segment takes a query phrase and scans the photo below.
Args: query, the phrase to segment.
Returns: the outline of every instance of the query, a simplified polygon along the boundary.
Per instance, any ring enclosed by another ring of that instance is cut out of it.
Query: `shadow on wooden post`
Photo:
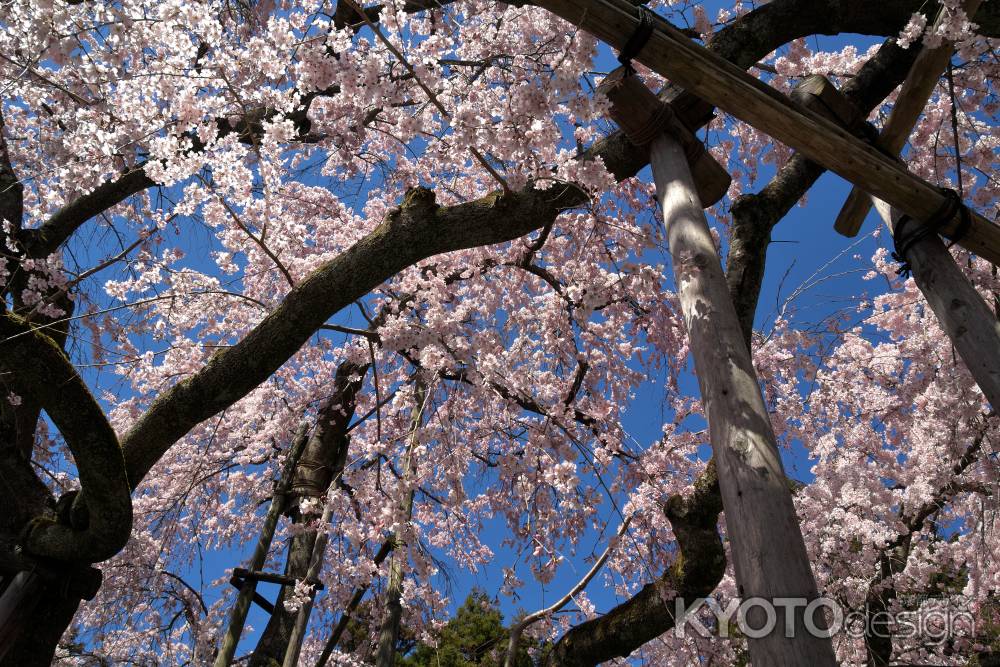
[[[629,75],[627,68],[621,67],[608,74],[597,89],[597,93],[606,95],[614,105],[613,116],[632,143],[639,147],[648,146],[653,139],[665,132],[674,137],[683,147],[688,166],[694,179],[699,200],[704,208],[714,205],[725,195],[731,182],[731,175],[705,149],[704,145],[681,119],[681,114],[675,112],[671,104],[661,102],[637,77]]]
[[[747,640],[754,665],[804,665],[826,667],[837,664],[831,642],[824,632],[809,632],[824,627],[822,618],[806,618],[805,605],[819,597],[770,421],[698,193],[709,187],[697,184],[688,165],[698,153],[689,146],[694,136],[662,111],[662,103],[634,77],[615,72],[604,90],[612,103],[611,116],[639,145],[649,138],[650,160],[665,224],[678,294],[687,328],[716,464],[739,593],[742,599],[761,598],[776,605],[781,598],[803,600],[802,606],[784,608],[792,624],[776,623],[770,632]],[[754,606],[747,610],[747,627],[760,630],[768,622],[762,607]],[[696,169],[696,173],[709,173],[707,168]]]

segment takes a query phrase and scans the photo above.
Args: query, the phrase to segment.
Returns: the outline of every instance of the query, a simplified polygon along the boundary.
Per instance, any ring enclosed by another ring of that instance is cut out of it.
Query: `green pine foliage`
[[[454,615],[442,628],[435,647],[418,641],[413,650],[396,660],[399,667],[502,667],[508,639],[508,631],[503,622],[503,617],[497,605],[481,590],[474,590]],[[527,650],[538,643],[523,637],[515,663],[515,667],[533,667]]]

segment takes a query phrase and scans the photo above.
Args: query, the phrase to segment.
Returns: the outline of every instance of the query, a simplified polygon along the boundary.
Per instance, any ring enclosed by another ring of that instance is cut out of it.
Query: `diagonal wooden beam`
[[[635,59],[711,104],[752,125],[912,217],[923,220],[931,217],[944,204],[944,195],[937,187],[911,173],[902,165],[828,120],[794,103],[781,93],[689,39],[662,18],[654,15],[652,35]],[[618,49],[622,48],[640,23],[640,10],[628,0],[533,0],[533,4],[549,10]],[[958,243],[995,264],[1000,264],[1000,226],[973,211],[971,227]],[[942,233],[952,239],[961,224],[957,216],[942,226]]]
[[[953,42],[945,40],[937,48],[926,48],[918,55],[905,80],[888,119],[876,143],[888,154],[896,155],[901,152],[914,126],[921,114],[941,74],[950,61],[954,46]],[[844,236],[856,236],[872,204],[871,199],[861,188],[854,186],[835,221],[835,229]],[[982,0],[966,0],[962,6],[967,16],[974,16]],[[947,15],[946,10],[942,7],[930,31],[939,27]]]

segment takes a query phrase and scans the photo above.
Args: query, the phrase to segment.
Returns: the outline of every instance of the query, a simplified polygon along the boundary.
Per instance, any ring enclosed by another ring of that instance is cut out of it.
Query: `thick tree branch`
[[[136,486],[162,454],[191,428],[243,397],[280,367],[330,317],[403,269],[436,254],[508,241],[519,237],[553,220],[562,209],[580,204],[585,198],[577,188],[568,187],[542,191],[530,189],[506,197],[495,193],[474,201],[447,207],[437,207],[433,192],[422,188],[410,190],[403,203],[373,232],[300,283],[275,310],[237,344],[213,356],[202,370],[163,393],[124,437],[123,445],[130,482]]]
[[[7,129],[0,108],[0,225],[5,221],[12,225],[15,230],[20,229],[23,216],[23,188],[13,168],[8,151],[5,134]],[[4,229],[0,228],[0,256],[9,252],[3,242],[6,237]]]
[[[81,485],[86,497],[86,506],[78,505],[79,511],[67,511],[60,521],[43,518],[36,519],[29,526],[26,537],[26,550],[35,555],[65,561],[99,562],[113,556],[124,546],[130,534],[132,522],[131,497],[122,454],[114,431],[84,383],[58,345],[15,314],[3,313],[0,317],[0,371],[12,378],[12,384],[35,398],[59,429],[76,462]]]

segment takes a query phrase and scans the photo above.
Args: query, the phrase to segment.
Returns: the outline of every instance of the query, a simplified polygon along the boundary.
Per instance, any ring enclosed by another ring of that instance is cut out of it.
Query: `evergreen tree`
[[[473,590],[453,618],[447,622],[440,633],[436,647],[420,642],[410,654],[399,659],[397,664],[402,667],[500,667],[503,663],[509,633],[503,622],[503,617],[497,605],[481,590]],[[523,640],[515,662],[516,667],[531,667],[532,663],[526,648],[536,644]]]

